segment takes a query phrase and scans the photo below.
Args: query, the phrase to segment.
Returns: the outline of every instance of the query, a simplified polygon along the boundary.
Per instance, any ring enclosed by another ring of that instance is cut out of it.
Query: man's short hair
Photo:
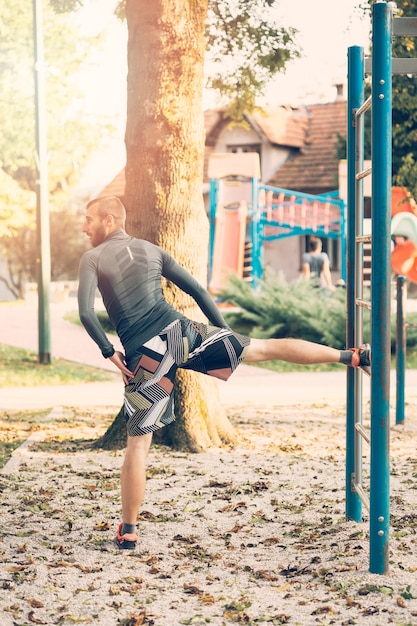
[[[309,240],[309,250],[311,251],[315,251],[321,248],[322,244],[321,240],[319,238],[312,236]]]
[[[112,215],[116,222],[124,226],[126,219],[126,210],[123,204],[120,199],[116,196],[104,196],[95,198],[89,201],[86,206],[87,209],[93,205],[97,204],[98,214],[101,219],[103,219],[108,215]]]

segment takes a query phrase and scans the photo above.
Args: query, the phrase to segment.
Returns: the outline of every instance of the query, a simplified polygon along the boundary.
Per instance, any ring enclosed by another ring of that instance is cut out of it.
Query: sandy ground
[[[391,523],[388,574],[369,574],[369,525],[365,509],[363,524],[345,520],[345,372],[287,374],[259,373],[242,365],[229,383],[219,384],[221,398],[242,438],[239,448],[215,449],[196,456],[153,446],[149,459],[147,493],[138,524],[140,540],[135,553],[120,552],[112,542],[120,519],[119,478],[124,452],[112,453],[92,449],[90,444],[102,434],[122,403],[121,381],[60,388],[0,389],[0,436],[27,438],[29,428],[15,417],[16,409],[36,409],[37,417],[30,436],[0,473],[0,626],[95,624],[102,626],[155,626],[252,624],[329,625],[374,625],[417,626],[417,371],[406,372],[406,425],[391,427]],[[91,342],[86,341],[84,331],[64,319],[69,304],[51,306],[53,355],[99,367],[108,365]],[[0,307],[0,341],[36,350],[36,306],[32,303]],[[366,485],[370,453],[364,444],[364,479]],[[369,383],[365,380],[365,404],[369,399]]]
[[[49,413],[0,474],[1,506],[0,551],[1,574],[0,621],[1,626],[41,624],[95,624],[103,626],[152,624],[156,626],[254,624],[417,625],[417,403],[408,405],[405,426],[392,426],[390,566],[387,575],[369,574],[369,527],[365,510],[363,524],[345,520],[345,407],[342,403],[229,407],[229,415],[243,439],[236,449],[213,449],[201,454],[180,453],[156,446],[150,452],[147,491],[138,526],[140,539],[136,552],[119,551],[112,541],[120,518],[118,483],[123,454],[92,450],[90,445],[105,429],[114,413],[112,407],[59,408]],[[364,446],[364,468],[366,477],[370,458]],[[9,428],[18,428],[10,411]]]

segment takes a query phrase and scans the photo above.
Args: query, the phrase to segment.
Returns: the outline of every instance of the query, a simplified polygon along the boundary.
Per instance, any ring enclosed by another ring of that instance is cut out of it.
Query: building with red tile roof
[[[269,185],[316,195],[338,190],[339,157],[337,153],[337,144],[347,138],[347,103],[341,86],[337,85],[335,101],[298,107],[286,106],[261,108],[245,115],[244,124],[235,124],[228,118],[226,109],[205,110],[206,144],[204,170],[204,194],[208,191],[207,165],[210,155],[215,152],[257,152],[260,156],[262,182]],[[265,249],[265,261],[276,271],[282,271],[290,281],[299,276],[302,255],[306,247],[306,237],[291,237],[266,244]],[[329,254],[335,281],[340,276],[340,241],[324,241],[324,248]],[[123,169],[103,190],[100,195],[114,195],[124,197],[125,175]]]

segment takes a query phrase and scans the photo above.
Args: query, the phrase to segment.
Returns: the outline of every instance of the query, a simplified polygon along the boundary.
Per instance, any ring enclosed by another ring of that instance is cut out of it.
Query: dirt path
[[[92,623],[102,626],[153,624],[157,626],[252,624],[346,625],[417,624],[417,458],[417,404],[408,407],[406,426],[392,426],[392,523],[390,547],[390,571],[385,577],[369,573],[368,525],[344,520],[345,450],[345,411],[342,403],[318,405],[230,407],[230,417],[242,435],[242,444],[234,450],[214,449],[196,456],[155,447],[150,452],[147,493],[139,524],[140,544],[135,553],[119,552],[112,542],[120,513],[118,481],[123,454],[92,450],[88,444],[102,433],[114,413],[89,407],[57,410],[43,420],[27,445],[19,450],[0,477],[2,522],[0,533],[1,586],[0,624],[11,625]]]

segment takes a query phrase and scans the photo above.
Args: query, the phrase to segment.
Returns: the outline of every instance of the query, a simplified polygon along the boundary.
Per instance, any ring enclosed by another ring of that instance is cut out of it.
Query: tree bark
[[[205,285],[207,281],[207,260],[209,224],[204,208],[202,192],[204,153],[204,126],[202,98],[205,40],[204,31],[208,0],[127,0],[126,9],[128,28],[128,84],[126,140],[126,176],[125,199],[127,211],[127,229],[130,234],[152,241],[166,250],[198,280]],[[220,403],[216,381],[198,374],[180,371],[176,387],[176,423],[161,432],[160,439],[172,447],[199,450],[226,442],[230,443],[236,441],[236,434]],[[191,298],[170,284],[165,284],[166,299],[190,319],[201,320],[201,315]]]
[[[126,423],[123,406],[121,408],[114,420],[102,437],[95,442],[94,447],[107,450],[117,450],[125,447],[127,434],[126,427]]]

